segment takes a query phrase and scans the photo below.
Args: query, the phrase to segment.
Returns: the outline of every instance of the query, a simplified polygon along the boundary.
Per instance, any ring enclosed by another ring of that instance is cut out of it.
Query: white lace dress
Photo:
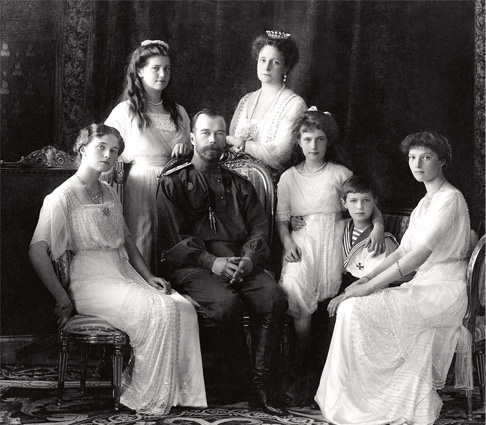
[[[311,174],[301,174],[296,167],[292,167],[283,173],[278,184],[278,200],[276,214],[276,221],[290,220],[290,216],[303,216],[306,223],[303,229],[291,232],[291,238],[302,251],[302,258],[300,262],[291,263],[284,260],[279,284],[284,291],[289,302],[288,314],[300,318],[311,315],[317,308],[318,303],[337,294],[341,283],[343,258],[342,247],[342,241],[345,222],[342,218],[341,188],[345,180],[352,175],[351,171],[344,166],[328,162],[322,172]]]
[[[164,295],[149,285],[130,265],[124,246],[124,239],[128,231],[123,219],[121,206],[111,186],[110,190],[114,199],[103,204],[82,205],[70,189],[63,184],[45,198],[36,229],[31,244],[41,241],[48,242],[52,260],[57,259],[66,249],[75,252],[70,269],[71,282],[68,292],[78,313],[100,317],[129,335],[134,357],[123,374],[121,403],[141,413],[154,414],[165,414],[175,405],[206,407],[206,400],[200,350],[197,317],[193,306],[179,294]]]
[[[454,188],[436,193],[426,212],[423,199],[412,213],[409,227],[399,248],[404,254],[421,244],[433,252],[418,270],[414,279],[398,287],[384,289],[368,296],[346,300],[338,308],[337,319],[330,350],[316,397],[325,420],[337,424],[385,424],[401,418],[416,424],[432,424],[439,415],[442,402],[435,389],[443,387],[459,336],[467,332],[461,323],[467,307],[466,280],[466,258],[469,246],[470,228],[468,210],[462,194]]]
[[[292,127],[297,117],[307,110],[306,102],[291,90],[285,90],[266,113],[264,119],[260,120],[251,119],[251,111],[258,98],[259,91],[252,92],[244,96],[240,101],[233,116],[230,127],[230,135],[244,138],[251,136],[245,145],[245,152],[264,162],[270,167],[281,173],[291,156],[293,147],[292,138]]]
[[[179,111],[182,117],[181,129],[177,131],[168,114],[148,114],[153,125],[140,132],[137,121],[133,117],[129,109],[127,100],[117,105],[106,120],[105,124],[117,128],[125,142],[125,149],[120,158],[127,165],[128,173],[124,188],[124,217],[137,246],[146,262],[154,272],[157,263],[156,252],[158,231],[157,226],[156,201],[157,177],[171,157],[171,152],[176,144],[183,143],[191,148],[190,137],[190,120],[184,108],[178,104]]]

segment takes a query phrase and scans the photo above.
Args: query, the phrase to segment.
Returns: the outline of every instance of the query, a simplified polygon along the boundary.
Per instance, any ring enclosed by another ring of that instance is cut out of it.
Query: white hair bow
[[[150,44],[158,44],[163,46],[167,49],[169,49],[169,45],[165,42],[160,40],[146,40],[141,43],[141,46],[146,46]]]
[[[311,106],[308,110],[308,111],[312,111],[319,112],[319,111],[316,106]],[[331,113],[327,111],[322,111],[323,114],[331,116]]]

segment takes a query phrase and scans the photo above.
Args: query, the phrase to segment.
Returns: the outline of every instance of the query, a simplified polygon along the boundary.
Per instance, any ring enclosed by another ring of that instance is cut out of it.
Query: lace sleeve
[[[260,134],[260,141],[247,142],[245,150],[251,155],[262,160],[271,167],[281,171],[288,162],[291,156],[293,147],[292,138],[292,127],[297,117],[308,109],[303,99],[299,96],[294,94],[277,106],[271,122],[266,131]]]
[[[235,136],[236,129],[240,120],[241,114],[251,95],[251,93],[249,93],[246,95],[241,99],[240,100],[232,118],[230,125],[229,134],[231,136]]]
[[[59,191],[55,191],[44,198],[44,202],[40,212],[39,219],[30,244],[32,245],[38,242],[44,241],[48,244],[51,258],[53,261],[60,257],[68,248],[69,236],[69,232],[67,220],[67,204],[66,199]]]
[[[420,244],[442,256],[456,256],[462,251],[467,250],[470,232],[469,217],[466,204],[462,196],[458,190],[444,192],[435,195],[429,208],[425,215],[421,217],[420,230],[414,238],[416,243]]]
[[[290,183],[290,178],[291,168],[283,173],[280,179],[279,183],[277,187],[277,203],[275,220],[276,222],[283,221],[290,221],[291,216],[290,199],[291,192]]]

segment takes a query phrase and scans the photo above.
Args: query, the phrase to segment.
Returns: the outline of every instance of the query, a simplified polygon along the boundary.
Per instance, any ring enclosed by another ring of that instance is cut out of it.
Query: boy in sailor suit
[[[365,248],[369,235],[373,229],[371,218],[373,209],[376,205],[377,197],[376,192],[371,181],[365,177],[354,175],[347,179],[343,185],[343,196],[342,201],[344,206],[348,211],[351,217],[347,221],[343,237],[343,256],[344,260],[343,269],[343,278],[340,292],[342,292],[355,281],[364,276],[382,262],[386,256],[387,256],[398,248],[398,244],[395,238],[392,234],[385,232],[384,236],[386,248],[384,253],[375,256]]]

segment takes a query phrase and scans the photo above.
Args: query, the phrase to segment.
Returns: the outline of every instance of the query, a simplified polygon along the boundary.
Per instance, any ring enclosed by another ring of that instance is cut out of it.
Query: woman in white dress
[[[156,251],[157,219],[155,202],[157,186],[157,177],[171,157],[185,156],[192,150],[190,139],[190,120],[184,108],[172,100],[167,89],[171,74],[171,64],[168,44],[159,40],[146,40],[131,53],[125,77],[125,87],[121,97],[122,101],[113,110],[104,123],[119,130],[126,144],[126,148],[119,158],[124,162],[127,173],[124,189],[123,207],[125,219],[132,236],[146,263],[153,269],[157,266]]]
[[[442,388],[457,344],[466,340],[468,331],[461,324],[467,305],[466,282],[466,260],[470,246],[470,224],[467,206],[462,194],[445,179],[443,169],[451,160],[451,150],[447,139],[437,133],[422,132],[410,135],[404,139],[401,146],[404,153],[408,154],[409,166],[416,180],[424,183],[427,193],[412,213],[410,224],[399,248],[370,273],[350,286],[343,295],[332,300],[328,308],[329,314],[334,315],[337,308],[337,318],[329,353],[316,398],[325,420],[335,424],[432,424],[439,415],[442,402],[435,390]],[[415,270],[414,279],[395,288],[386,288],[389,284]]]
[[[55,314],[60,328],[64,326],[74,309],[80,314],[100,317],[129,335],[134,357],[123,374],[121,403],[141,413],[152,414],[165,414],[175,405],[206,407],[206,401],[196,312],[190,303],[171,289],[169,283],[151,273],[131,237],[123,218],[121,205],[114,190],[108,185],[99,181],[102,172],[108,172],[125,146],[118,130],[102,124],[94,124],[81,130],[74,148],[82,156],[78,172],[45,198],[36,229],[32,239],[29,254],[33,265],[40,278],[56,300]],[[51,264],[67,250],[74,252],[70,270],[70,285],[68,289],[62,287]]]
[[[252,47],[252,56],[257,62],[257,75],[261,83],[261,88],[254,92],[246,94],[240,101],[233,116],[227,141],[231,145],[238,149],[243,150],[254,157],[264,162],[279,175],[287,168],[291,157],[293,147],[292,134],[292,126],[296,118],[307,109],[305,101],[299,96],[286,86],[287,76],[298,61],[299,57],[298,49],[290,34],[278,31],[267,31],[265,35],[261,35],[256,38]]]
[[[294,372],[295,379],[287,394],[295,405],[312,404],[325,359],[320,359],[325,356],[332,332],[332,320],[323,320],[320,324],[326,329],[312,342],[312,318],[320,303],[328,301],[338,293],[341,285],[343,262],[342,243],[345,221],[342,217],[343,208],[342,195],[343,184],[353,173],[344,166],[340,150],[338,125],[330,113],[320,111],[313,107],[297,118],[293,128],[293,138],[297,145],[293,159],[297,164],[283,172],[278,185],[278,200],[276,210],[276,227],[284,249],[282,269],[279,282],[289,302],[288,314],[293,318],[296,338]],[[370,235],[370,250],[380,250],[383,237],[383,220],[380,212],[376,207],[373,212],[373,230]],[[289,225],[292,219],[294,231],[290,232]],[[319,358],[318,363],[312,358]],[[300,223],[295,222],[297,216]]]

